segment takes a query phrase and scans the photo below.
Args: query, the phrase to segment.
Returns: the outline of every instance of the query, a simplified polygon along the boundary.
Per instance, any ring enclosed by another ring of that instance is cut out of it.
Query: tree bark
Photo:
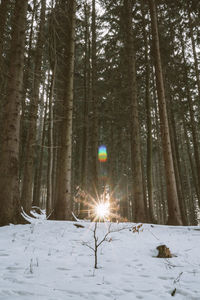
[[[127,55],[127,71],[128,88],[131,106],[132,120],[131,126],[132,136],[132,154],[133,176],[133,197],[135,204],[135,210],[133,214],[135,222],[145,222],[146,220],[144,200],[142,169],[141,149],[140,142],[140,128],[138,116],[137,90],[136,76],[135,55],[134,43],[132,17],[132,0],[124,0],[124,11],[126,30],[125,47]]]
[[[194,36],[194,32],[192,22],[191,16],[190,5],[188,1],[188,16],[189,24],[190,36],[192,45],[192,49],[194,61],[195,73],[196,77],[196,81],[198,90],[198,95],[200,100],[200,76],[198,64],[197,53],[195,43]],[[200,109],[200,101],[198,104]]]
[[[65,58],[67,61],[65,73],[65,89],[63,99],[63,117],[61,123],[61,147],[58,153],[58,167],[59,173],[57,173],[57,180],[55,210],[55,218],[59,220],[65,220],[71,218],[71,176],[72,134],[72,123],[73,101],[73,92],[74,70],[74,52],[75,26],[75,22],[76,0],[68,0],[68,24],[65,48]]]
[[[11,40],[10,57],[10,64],[8,74],[9,79],[8,81],[6,93],[6,99],[4,107],[3,134],[2,135],[2,145],[0,159],[0,203],[1,207],[0,212],[0,225],[5,225],[11,223],[17,223],[20,219],[20,201],[19,188],[19,142],[20,120],[20,116],[21,94],[23,78],[24,57],[25,37],[26,16],[28,0],[16,0],[13,19]]]
[[[98,129],[97,108],[97,90],[96,92],[97,86],[97,58],[96,47],[97,49],[96,42],[97,37],[96,34],[96,0],[92,0],[92,45],[91,49],[92,59],[91,83],[91,90],[92,112],[92,137],[91,135],[92,141],[92,179],[93,183],[92,194],[93,197],[96,197],[98,193],[98,155],[97,157],[98,151]]]
[[[82,140],[81,166],[81,190],[85,192],[86,190],[87,192],[87,179],[88,157],[88,104],[90,100],[90,72],[89,39],[89,7],[86,3],[84,6],[85,22],[84,49],[84,56],[85,54],[84,61],[84,97],[83,118]],[[79,217],[82,218],[86,217],[88,213],[86,205],[83,200],[82,202],[81,200],[80,207],[80,212]]]
[[[46,206],[47,216],[52,212],[53,204],[53,165],[54,151],[53,147],[54,143],[53,136],[53,98],[55,83],[55,77],[57,64],[55,60],[54,70],[53,68],[52,74],[50,90],[49,99],[49,114],[48,133],[48,148],[49,146],[48,155],[48,161],[47,180],[47,195]]]
[[[150,63],[148,55],[148,41],[147,34],[145,28],[145,20],[144,1],[142,0],[141,3],[142,18],[143,30],[143,34],[145,50],[144,57],[145,55],[145,90],[145,96],[146,112],[147,134],[147,188],[148,192],[149,212],[150,222],[156,223],[154,212],[153,193],[153,188],[152,167],[152,163],[153,165],[152,158],[152,130],[151,109],[151,105],[150,84]]]
[[[0,75],[1,80],[3,80],[2,67],[2,60],[3,48],[4,34],[6,22],[6,20],[8,9],[8,5],[10,4],[11,0],[2,0],[0,4]]]
[[[41,202],[40,200],[41,196],[41,192],[43,173],[43,164],[44,150],[46,133],[46,129],[47,111],[47,107],[48,105],[47,100],[45,104],[43,99],[43,104],[41,105],[45,105],[45,110],[44,107],[41,111],[41,115],[39,127],[42,128],[38,131],[40,132],[38,142],[39,142],[37,154],[37,160],[35,174],[34,182],[33,195],[33,206],[40,207],[41,207]],[[44,99],[44,91],[41,98]],[[44,113],[44,117],[43,115]]]
[[[30,105],[29,118],[29,124],[27,140],[26,146],[25,161],[23,174],[22,185],[21,199],[21,203],[26,213],[29,213],[31,208],[33,196],[33,188],[34,168],[35,146],[36,142],[37,122],[37,116],[40,92],[41,74],[42,59],[44,42],[44,32],[45,20],[46,0],[41,0],[41,12],[39,29],[37,41],[36,52],[35,64],[34,73],[34,77],[33,94]]]
[[[190,90],[188,83],[189,76],[188,75],[187,64],[185,54],[185,48],[184,43],[182,29],[180,32],[180,38],[182,51],[182,55],[184,63],[184,76],[186,91],[186,95],[188,104],[190,119],[191,131],[193,144],[194,156],[196,167],[196,171],[195,171],[198,183],[197,187],[198,191],[197,193],[198,197],[199,205],[200,207],[200,171],[199,173],[200,167],[200,158],[198,144],[198,136],[196,127],[195,122],[195,117],[194,112],[193,103]]]
[[[33,39],[34,29],[34,21],[36,13],[36,0],[34,0],[33,3],[33,8],[31,20],[30,25],[30,33],[28,38],[28,42],[27,59],[25,57],[25,64],[23,80],[23,84],[21,109],[20,132],[20,180],[23,176],[23,174],[25,159],[24,159],[26,151],[27,130],[27,126],[26,124],[27,118],[26,113],[26,109],[28,110],[26,103],[26,99],[28,95],[28,89],[31,76],[32,76],[33,68],[31,65],[32,59],[32,54],[31,56],[32,50]]]
[[[0,100],[0,146],[1,148],[2,132],[3,123],[2,125],[3,114],[4,90],[4,88],[6,80],[6,74],[5,72],[6,66],[4,62],[3,55],[4,51],[5,29],[8,13],[8,5],[10,5],[11,0],[2,0],[0,6],[0,93],[1,97]]]
[[[171,143],[170,139],[168,119],[167,112],[165,94],[163,78],[160,50],[158,30],[157,19],[157,15],[155,3],[155,0],[149,0],[151,19],[152,32],[153,42],[153,49],[155,64],[156,80],[158,97],[159,111],[161,126],[161,133],[163,154],[165,165],[165,173],[167,189],[168,213],[168,224],[175,225],[182,225],[180,210],[178,200],[175,175],[173,161]]]

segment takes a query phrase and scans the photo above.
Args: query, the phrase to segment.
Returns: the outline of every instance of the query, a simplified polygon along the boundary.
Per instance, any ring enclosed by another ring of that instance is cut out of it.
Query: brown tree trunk
[[[13,19],[13,24],[11,40],[10,57],[10,64],[8,74],[9,79],[7,84],[6,99],[4,107],[3,133],[2,136],[2,145],[0,159],[0,207],[1,205],[0,214],[0,225],[5,225],[10,223],[19,221],[20,215],[20,210],[19,179],[19,140],[20,120],[20,116],[21,94],[23,78],[24,57],[25,35],[26,16],[28,0],[16,0]]]
[[[7,67],[4,62],[3,58],[4,48],[4,44],[5,36],[4,38],[6,22],[8,14],[8,5],[10,5],[11,0],[2,0],[0,4],[0,96],[1,94],[0,101],[0,147],[1,149],[2,131],[3,123],[2,125],[3,113],[3,107],[4,95],[3,97],[4,92],[4,88],[6,81],[7,75],[6,77],[5,69],[7,69]]]
[[[75,27],[75,22],[76,0],[68,0],[68,24],[65,48],[65,59],[67,60],[65,74],[65,88],[63,100],[63,117],[61,123],[61,147],[58,153],[58,168],[59,172],[57,172],[57,183],[56,192],[57,190],[55,205],[55,218],[59,220],[65,220],[71,218],[71,176],[72,134],[72,122],[73,100],[73,92],[74,70],[74,49]]]
[[[159,223],[164,224],[165,224],[166,217],[165,217],[168,212],[165,203],[165,195],[163,175],[163,157],[161,149],[161,145],[160,128],[159,124],[158,107],[156,93],[156,86],[154,73],[152,78],[153,92],[154,107],[155,113],[155,122],[156,134],[157,146],[153,152],[154,156],[155,165],[155,182],[156,192],[157,212],[157,218]]]
[[[124,13],[126,25],[126,38],[125,45],[127,56],[128,86],[130,101],[132,108],[132,122],[131,126],[132,136],[132,155],[133,177],[133,196],[135,204],[135,211],[133,212],[134,220],[137,222],[145,222],[146,220],[144,200],[143,186],[142,167],[141,151],[140,140],[140,128],[138,116],[137,90],[136,75],[135,57],[134,40],[133,34],[132,13],[132,0],[124,0]]]
[[[98,193],[98,156],[97,158],[98,150],[98,129],[97,108],[97,94],[96,90],[97,86],[97,68],[96,39],[96,0],[92,0],[92,45],[91,49],[92,61],[91,82],[91,90],[92,112],[92,137],[91,135],[92,141],[92,174],[91,172],[93,185],[92,192],[92,196],[94,197],[98,196],[95,194]]]
[[[155,0],[149,0],[151,19],[152,28],[153,46],[153,50],[155,62],[155,67],[157,88],[159,108],[160,119],[161,125],[161,130],[162,144],[163,154],[165,165],[165,171],[167,190],[168,212],[169,215],[168,220],[168,224],[177,225],[182,225],[182,223],[179,205],[177,192],[175,175],[174,170],[172,153],[170,137],[166,104],[164,85],[161,61],[159,39],[157,21],[157,15],[155,3]]]
[[[47,216],[52,212],[53,204],[53,165],[54,151],[53,147],[54,143],[53,136],[53,98],[55,82],[55,77],[57,64],[55,60],[55,63],[54,68],[52,74],[50,90],[49,99],[49,114],[48,133],[48,148],[49,146],[48,153],[48,161],[47,180],[47,193],[46,208]]]
[[[192,49],[194,61],[195,72],[197,85],[198,91],[198,95],[200,100],[200,76],[198,64],[197,53],[195,43],[194,36],[194,32],[192,22],[190,9],[190,5],[188,1],[187,4],[188,2],[188,14],[189,26],[191,41],[192,45]],[[199,109],[200,107],[200,101],[199,103]]]
[[[42,182],[43,172],[43,166],[44,148],[45,144],[46,130],[47,110],[48,102],[47,104],[47,100],[45,104],[43,101],[43,105],[45,105],[45,111],[43,108],[41,111],[41,118],[39,127],[41,127],[40,132],[40,137],[38,140],[39,143],[38,148],[37,158],[38,162],[36,165],[35,176],[34,182],[33,197],[33,206],[41,207],[40,203]],[[44,91],[43,94],[41,98],[43,99],[44,97]],[[43,115],[44,112],[44,117]]]
[[[183,193],[183,187],[181,179],[181,173],[180,175],[181,170],[180,165],[180,158],[178,148],[178,143],[176,129],[175,121],[174,117],[174,113],[172,110],[173,102],[170,95],[169,94],[169,99],[170,101],[169,106],[170,104],[169,115],[169,125],[171,141],[173,157],[174,167],[176,181],[177,191],[182,220],[184,226],[188,226],[187,214],[186,212],[185,201]]]
[[[88,156],[88,104],[90,100],[90,67],[89,46],[89,7],[86,3],[84,6],[85,19],[85,23],[84,52],[85,57],[84,58],[84,98],[83,119],[82,140],[81,166],[81,190],[85,192],[86,190],[87,192],[87,178]],[[82,218],[86,217],[88,213],[87,210],[86,203],[82,202],[81,200],[80,207],[80,212],[79,217]]]
[[[148,192],[149,212],[150,222],[156,223],[156,222],[154,214],[153,191],[152,167],[152,130],[151,109],[151,105],[150,84],[150,64],[148,50],[148,41],[147,34],[145,28],[146,24],[145,23],[145,15],[144,4],[144,0],[142,0],[141,3],[142,18],[143,30],[143,34],[145,50],[144,57],[145,55],[145,76],[146,74],[145,82],[146,86],[144,87],[146,88],[145,93],[146,115],[147,121],[146,119],[147,127],[147,188]]]
[[[191,176],[191,170],[192,172],[191,163],[192,163],[191,152],[188,151],[189,147],[189,146],[186,140],[186,146],[185,143],[185,137],[187,138],[185,135],[186,133],[184,128],[185,126],[181,124],[180,131],[179,129],[180,135],[180,142],[179,144],[181,155],[182,160],[181,160],[183,183],[183,192],[185,195],[187,211],[187,216],[189,220],[189,225],[198,225],[197,214],[196,206],[195,202],[196,200],[196,196],[191,187],[191,180],[193,183],[193,176]],[[189,163],[188,160],[188,155],[189,157]],[[192,185],[195,186],[195,183]]]
[[[41,12],[39,29],[36,48],[36,53],[34,74],[33,96],[30,103],[29,120],[29,124],[26,148],[25,160],[23,176],[22,185],[21,199],[21,203],[26,213],[29,213],[32,204],[33,192],[34,165],[35,148],[37,127],[37,117],[39,98],[40,93],[41,73],[42,57],[43,53],[44,39],[45,12],[46,8],[46,0],[41,0]]]
[[[8,5],[10,4],[11,0],[2,0],[0,4],[0,79],[3,80],[2,73],[2,60],[3,48],[4,34],[6,22],[7,13]]]
[[[200,205],[200,199],[199,201],[200,195],[200,171],[199,173],[200,167],[200,158],[198,144],[198,136],[196,127],[195,122],[195,117],[194,112],[193,103],[190,90],[188,83],[189,75],[188,77],[187,64],[185,54],[185,47],[184,45],[183,34],[181,30],[180,35],[181,45],[182,51],[182,55],[184,63],[184,75],[186,91],[186,95],[188,104],[190,119],[191,129],[193,145],[194,152],[194,156],[196,167],[196,175],[198,183],[197,187],[198,189],[198,193],[199,207]]]
[[[25,159],[24,159],[26,151],[27,130],[26,122],[27,122],[26,108],[28,111],[28,105],[26,105],[26,100],[28,96],[28,90],[30,79],[31,78],[33,69],[31,65],[32,49],[34,29],[33,30],[34,25],[34,21],[36,13],[36,0],[34,0],[33,3],[33,8],[31,20],[30,25],[30,33],[28,38],[28,42],[27,59],[25,57],[25,61],[24,64],[25,64],[23,80],[23,89],[22,93],[21,110],[20,131],[20,157],[19,161],[20,165],[20,172],[19,176],[21,181],[23,174]]]
[[[200,195],[198,181],[196,173],[195,164],[193,160],[193,157],[191,149],[191,144],[189,139],[187,130],[186,125],[185,118],[183,114],[183,122],[184,134],[184,138],[186,143],[188,155],[190,163],[190,165],[192,173],[193,183],[196,191],[196,195],[198,199],[198,203],[200,200]]]

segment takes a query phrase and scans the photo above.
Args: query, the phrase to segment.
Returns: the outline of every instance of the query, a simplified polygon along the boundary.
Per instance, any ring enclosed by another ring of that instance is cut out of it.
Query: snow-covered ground
[[[36,220],[30,225],[12,225],[0,228],[0,300],[44,300],[77,300],[81,299],[96,300],[124,300],[145,299],[152,300],[171,299],[173,290],[175,299],[200,300],[200,227],[173,227],[144,224],[141,228],[139,233],[128,230],[135,224],[112,224],[111,230],[119,231],[108,235],[107,240],[99,246],[98,261],[98,269],[94,269],[94,253],[88,246],[93,246],[94,240],[93,233],[94,223],[82,222],[83,228],[76,228],[73,222],[61,222],[41,220]],[[162,244],[168,245],[174,257],[167,259],[157,257],[156,247]],[[108,229],[109,224],[99,223],[97,229],[98,241],[101,241]],[[118,230],[126,227],[128,229]]]

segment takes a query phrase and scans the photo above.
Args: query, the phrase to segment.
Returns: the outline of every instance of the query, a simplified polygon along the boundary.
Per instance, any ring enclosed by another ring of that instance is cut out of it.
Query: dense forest
[[[33,205],[45,209],[49,218],[60,220],[72,220],[72,212],[80,218],[90,218],[91,214],[90,209],[94,202],[108,197],[114,212],[113,220],[180,225],[197,225],[200,202],[200,74],[199,66],[200,56],[200,4],[197,0],[34,0],[0,0],[0,225],[24,222],[21,214],[22,210],[28,215]],[[98,150],[103,144],[107,158],[103,161],[98,158]]]

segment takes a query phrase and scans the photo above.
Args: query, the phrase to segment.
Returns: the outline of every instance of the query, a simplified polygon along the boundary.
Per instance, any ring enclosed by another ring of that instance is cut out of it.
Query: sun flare
[[[118,213],[119,209],[118,205],[119,201],[115,198],[113,196],[114,190],[110,192],[108,186],[106,186],[102,194],[98,194],[96,191],[96,196],[94,197],[90,194],[82,190],[78,190],[76,201],[76,202],[81,203],[81,209],[79,213],[82,214],[80,218],[89,218],[91,221],[96,222],[105,222],[113,220],[117,220],[119,218],[119,214]]]
[[[95,209],[95,213],[98,218],[108,218],[110,213],[110,203],[108,202],[99,202],[101,203],[97,203]]]

